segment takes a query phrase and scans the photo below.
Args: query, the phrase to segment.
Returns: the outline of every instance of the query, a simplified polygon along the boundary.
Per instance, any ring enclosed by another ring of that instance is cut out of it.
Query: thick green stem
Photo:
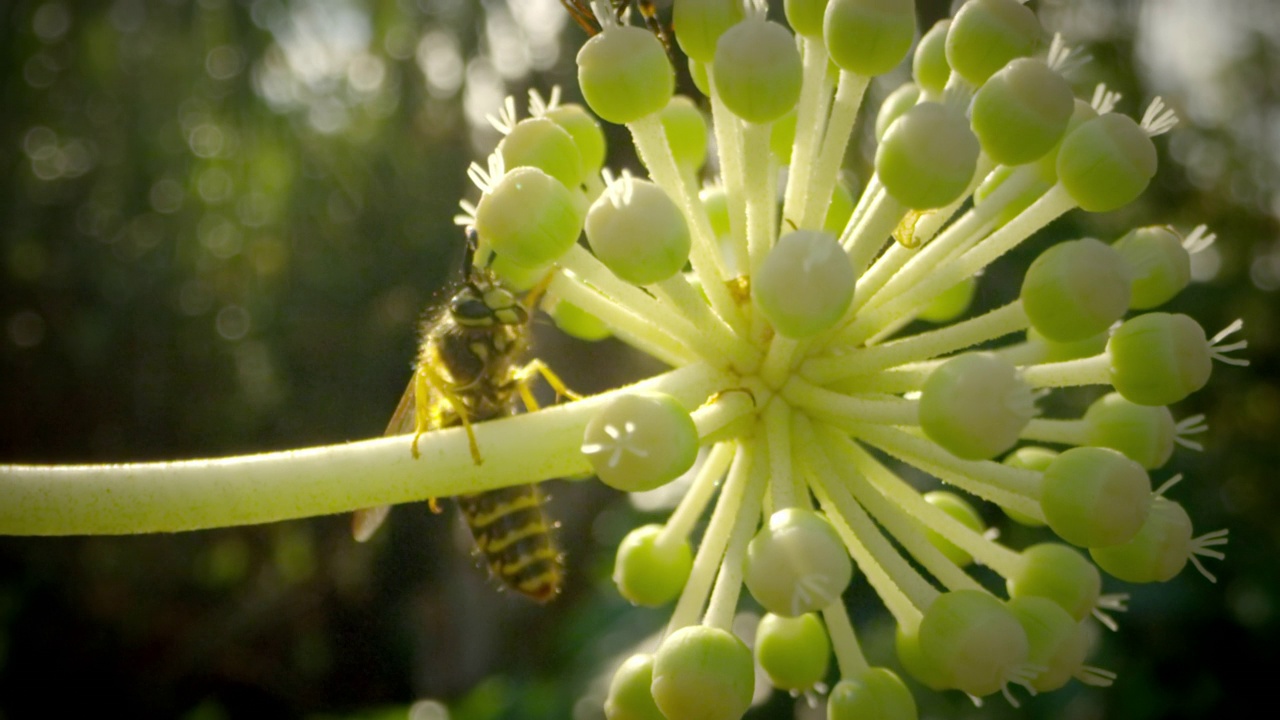
[[[706,364],[694,364],[625,388],[532,413],[472,425],[484,463],[478,465],[472,460],[465,430],[459,427],[430,432],[418,437],[419,458],[411,454],[412,434],[330,446],[228,458],[152,463],[67,466],[0,466],[0,535],[68,535],[170,532],[263,523],[476,492],[588,472],[590,468],[579,449],[586,422],[617,395],[644,389],[668,393],[687,405],[696,406],[732,381]]]

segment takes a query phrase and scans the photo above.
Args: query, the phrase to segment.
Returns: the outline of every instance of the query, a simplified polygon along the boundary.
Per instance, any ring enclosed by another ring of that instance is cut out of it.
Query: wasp
[[[529,386],[533,377],[541,374],[559,395],[575,397],[541,361],[522,362],[530,340],[530,319],[542,289],[533,290],[522,300],[485,266],[474,262],[479,241],[473,229],[468,229],[468,249],[464,261],[464,280],[446,304],[424,321],[413,375],[388,425],[384,435],[420,434],[430,430],[462,425],[466,428],[473,460],[480,465],[482,458],[471,424],[515,414],[521,404],[530,411],[538,408]],[[546,496],[537,485],[525,485],[455,497],[475,541],[475,547],[485,559],[492,574],[506,586],[538,602],[548,602],[559,593],[565,570],[563,556],[552,535],[556,524],[545,511]],[[371,537],[389,512],[389,506],[355,511],[352,527],[353,537],[362,542]]]
[[[669,57],[675,62],[668,28],[662,24],[653,0],[609,0],[617,20],[621,22],[628,8],[634,3],[649,29],[662,43]],[[591,37],[601,32],[601,25],[586,0],[561,0],[561,4],[580,27]]]

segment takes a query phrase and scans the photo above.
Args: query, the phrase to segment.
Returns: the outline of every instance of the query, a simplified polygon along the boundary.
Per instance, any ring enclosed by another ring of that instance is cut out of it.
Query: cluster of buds
[[[621,595],[641,606],[676,605],[655,652],[632,656],[616,671],[605,706],[609,718],[738,718],[750,704],[757,664],[777,688],[800,693],[822,687],[834,654],[840,678],[827,699],[830,718],[914,718],[916,704],[900,676],[865,659],[841,597],[857,569],[895,618],[900,665],[925,686],[982,696],[1056,690],[1071,680],[1108,685],[1114,675],[1086,664],[1090,621],[1121,602],[1101,592],[1102,571],[1128,582],[1168,581],[1190,561],[1220,555],[1226,531],[1195,537],[1186,511],[1151,482],[1178,445],[1194,448],[1202,417],[1176,421],[1167,407],[1205,385],[1214,360],[1238,363],[1224,339],[1238,324],[1211,339],[1189,316],[1156,311],[1190,282],[1190,256],[1214,240],[1203,228],[1142,227],[1110,242],[1086,237],[1053,245],[1028,268],[1017,300],[978,315],[967,312],[982,270],[1066,211],[1108,212],[1135,200],[1156,172],[1154,138],[1175,124],[1157,99],[1139,122],[1114,111],[1118,96],[1100,87],[1089,102],[1076,98],[1064,73],[1077,59],[1018,0],[970,0],[918,40],[913,0],[786,0],[788,27],[767,19],[764,2],[675,0],[674,26],[704,101],[674,95],[674,74],[661,41],[645,29],[614,21],[603,3],[594,8],[604,27],[578,53],[578,82],[589,109],[534,97],[528,119],[517,120],[511,103],[499,124],[506,134],[486,169],[472,168],[483,197],[465,213],[501,275],[516,286],[553,273],[545,303],[561,328],[584,338],[613,335],[677,369],[591,408],[581,449],[603,483],[628,492],[656,489],[687,473],[693,481],[665,524],[636,528],[618,549],[614,578]],[[867,84],[902,63],[914,45],[913,79],[888,96],[875,119],[875,171],[856,200],[839,178],[840,167]],[[886,456],[995,505],[1021,525],[1046,526],[1044,542],[1019,550],[999,543],[966,496],[948,491],[921,493],[899,476]],[[629,128],[649,179],[604,172],[605,140],[593,115]],[[1110,386],[1079,420],[1039,418],[1037,401],[1055,388]],[[743,586],[764,610],[751,650],[731,629]],[[1008,598],[992,593],[965,570],[977,562],[1003,577]],[[690,536],[719,489],[696,552]],[[718,177],[703,186],[713,136]]]

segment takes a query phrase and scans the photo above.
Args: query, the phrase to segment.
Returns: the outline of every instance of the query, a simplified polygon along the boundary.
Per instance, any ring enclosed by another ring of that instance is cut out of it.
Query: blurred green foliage
[[[89,462],[182,458],[322,444],[378,435],[407,380],[417,318],[453,277],[463,247],[451,217],[469,189],[464,170],[497,140],[478,120],[503,94],[572,83],[572,48],[582,37],[553,0],[478,3],[467,0],[122,0],[94,3],[0,1],[0,459],[17,462]],[[119,538],[0,539],[0,718],[120,710],[135,717],[432,717],[418,698],[443,699],[456,719],[597,717],[610,661],[662,626],[665,612],[629,609],[608,582],[613,549],[626,530],[651,517],[591,483],[553,485],[571,567],[567,593],[546,609],[494,591],[450,519],[403,507],[372,544],[355,545],[342,517],[180,535]],[[1280,157],[1273,119],[1280,101],[1280,11],[1262,0],[1215,9],[1216,25],[1196,24],[1195,3],[1043,0],[1044,22],[1082,43],[1095,59],[1074,78],[1080,95],[1101,80],[1127,94],[1120,109],[1137,114],[1156,91],[1180,111],[1185,124],[1160,143],[1162,173],[1138,203],[1105,216],[1070,215],[1045,235],[1115,237],[1137,222],[1208,223],[1220,238],[1198,283],[1174,303],[1213,330],[1243,316],[1252,368],[1218,367],[1209,388],[1176,408],[1179,417],[1204,411],[1211,425],[1204,454],[1178,453],[1175,470],[1189,475],[1174,495],[1191,509],[1198,532],[1230,526],[1233,537],[1216,586],[1189,572],[1163,586],[1107,589],[1134,593],[1120,633],[1107,635],[1095,662],[1121,676],[1111,690],[1077,688],[1026,702],[1019,712],[995,703],[979,711],[958,694],[916,693],[924,715],[949,717],[1138,718],[1214,717],[1249,707],[1280,643],[1280,493],[1271,479],[1280,463],[1280,387],[1277,383]],[[593,390],[644,369],[613,342],[595,348],[620,375],[604,378],[583,365],[581,347],[539,330],[539,350],[578,390]],[[891,630],[868,589],[856,582],[849,599],[870,656],[889,662]],[[988,306],[1016,293],[1021,271],[1049,237],[1005,259],[978,288]],[[777,694],[749,717],[817,717],[803,702]],[[922,27],[945,12],[945,2],[921,2]],[[1005,537],[1019,547],[1037,536],[1006,524]],[[866,170],[870,137],[851,163]],[[1188,73],[1169,49],[1195,55]]]

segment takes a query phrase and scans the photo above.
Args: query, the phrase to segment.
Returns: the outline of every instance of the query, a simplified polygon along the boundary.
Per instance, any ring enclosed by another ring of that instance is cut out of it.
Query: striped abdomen
[[[484,556],[492,573],[508,587],[538,602],[548,602],[559,593],[564,573],[563,558],[552,536],[553,524],[543,510],[544,497],[537,485],[523,485],[471,495],[463,495],[456,498],[474,537],[476,547]]]

